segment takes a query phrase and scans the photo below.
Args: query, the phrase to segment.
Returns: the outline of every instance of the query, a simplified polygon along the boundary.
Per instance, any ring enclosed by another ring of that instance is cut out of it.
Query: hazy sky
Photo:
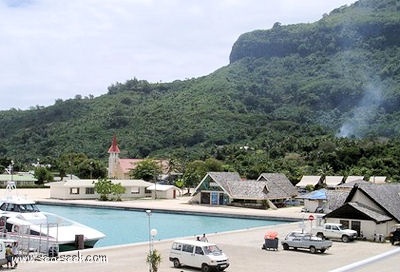
[[[31,107],[52,105],[56,100],[73,98],[78,94],[85,96],[92,95],[97,96],[107,93],[107,87],[116,82],[124,82],[135,77],[152,82],[168,82],[207,75],[224,66],[229,65],[229,56],[232,46],[241,34],[258,29],[270,29],[276,21],[283,24],[310,23],[319,20],[323,14],[343,5],[354,3],[355,0],[108,0],[0,0],[0,111],[12,108],[25,110]]]

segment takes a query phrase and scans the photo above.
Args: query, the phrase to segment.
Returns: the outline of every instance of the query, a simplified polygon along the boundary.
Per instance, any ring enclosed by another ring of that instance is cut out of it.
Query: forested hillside
[[[151,157],[171,158],[180,164],[183,172],[187,162],[213,157],[221,161],[225,170],[238,171],[241,175],[251,178],[257,177],[261,172],[285,172],[294,183],[304,175],[316,174],[367,175],[385,175],[394,181],[400,181],[400,144],[400,6],[396,0],[361,0],[353,5],[334,10],[315,23],[284,26],[277,22],[272,29],[253,31],[242,35],[233,46],[228,65],[207,76],[187,80],[153,84],[136,78],[109,86],[108,93],[98,97],[77,97],[65,101],[59,100],[52,106],[35,108],[26,111],[14,110],[0,112],[0,156],[27,165],[38,158],[42,160],[53,160],[67,153],[80,152],[90,157],[106,161],[108,148],[113,134],[117,135],[122,157],[138,158]]]

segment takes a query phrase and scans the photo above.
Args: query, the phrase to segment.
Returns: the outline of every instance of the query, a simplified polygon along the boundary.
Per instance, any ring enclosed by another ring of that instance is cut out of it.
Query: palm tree
[[[147,262],[150,266],[151,267],[150,271],[155,272],[159,271],[158,270],[158,268],[161,262],[161,257],[160,253],[156,250],[155,249],[151,251],[150,251],[147,256]]]

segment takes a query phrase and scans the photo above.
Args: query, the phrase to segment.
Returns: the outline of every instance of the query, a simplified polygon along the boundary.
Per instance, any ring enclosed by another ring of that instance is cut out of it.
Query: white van
[[[229,266],[229,260],[227,256],[219,249],[217,245],[207,242],[198,241],[190,240],[177,240],[173,242],[170,252],[169,260],[173,262],[174,267],[189,266],[199,268],[201,268],[203,272],[207,272],[213,269],[218,271],[222,271]]]

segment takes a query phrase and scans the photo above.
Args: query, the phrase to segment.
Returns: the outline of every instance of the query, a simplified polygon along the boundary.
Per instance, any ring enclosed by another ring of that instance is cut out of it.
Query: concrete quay
[[[66,201],[50,199],[48,189],[34,189],[30,190],[18,189],[21,194],[26,194],[29,198],[42,203],[77,205],[95,205],[134,209],[188,212],[189,213],[195,212],[229,214],[236,216],[242,215],[260,217],[297,219],[298,221],[279,225],[262,227],[221,233],[208,233],[207,236],[210,242],[214,242],[229,256],[231,265],[226,271],[230,272],[251,271],[284,271],[288,272],[317,271],[363,271],[367,272],[378,271],[394,271],[398,266],[400,248],[389,243],[378,243],[363,241],[355,241],[350,243],[334,242],[332,247],[325,254],[312,254],[304,250],[292,251],[294,250],[284,251],[280,245],[278,251],[267,251],[261,249],[265,232],[271,229],[278,232],[278,236],[281,240],[289,231],[300,228],[300,223],[303,218],[308,218],[308,214],[301,213],[299,207],[284,208],[276,210],[260,210],[231,207],[212,207],[186,204],[188,199],[184,197],[173,200],[137,200],[117,202],[103,202],[92,200],[82,200]],[[150,271],[146,261],[146,257],[150,244],[145,243],[90,249],[61,253],[59,260],[49,259],[44,259],[33,261],[21,262],[16,270],[33,272],[56,271],[61,272],[66,271],[95,272],[118,271]],[[168,257],[169,249],[173,240],[154,241],[154,248],[160,251],[162,259],[159,271],[173,271],[177,272],[186,271],[201,271],[190,267],[174,268]],[[339,270],[341,268],[366,259],[387,253],[398,251],[384,260],[377,260],[359,268],[348,268],[351,270]],[[127,226],[134,232],[134,226]],[[81,259],[77,261],[76,257],[80,255]],[[74,261],[67,256],[74,256]],[[106,263],[102,262],[99,258],[103,260],[107,259]],[[98,261],[94,261],[97,257]]]

